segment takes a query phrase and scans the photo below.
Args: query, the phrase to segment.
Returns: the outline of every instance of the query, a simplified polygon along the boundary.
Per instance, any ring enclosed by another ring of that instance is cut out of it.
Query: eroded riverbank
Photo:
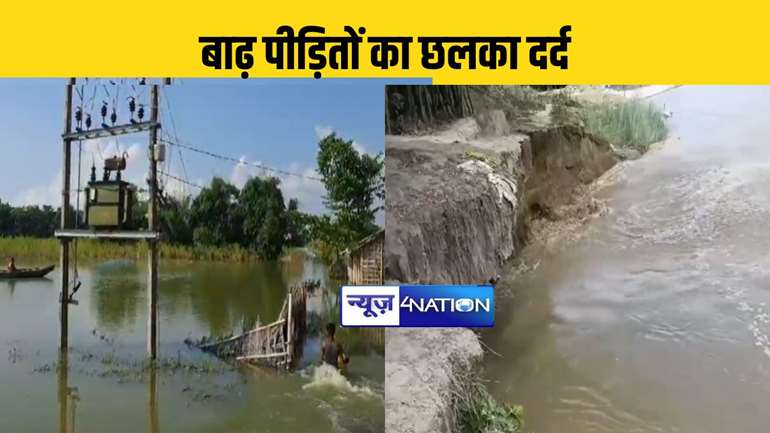
[[[562,105],[557,111],[549,103],[538,108],[512,112],[499,109],[482,110],[469,117],[457,120],[424,136],[386,136],[386,214],[386,279],[410,283],[483,283],[502,272],[506,263],[521,251],[536,221],[551,220],[580,222],[598,210],[585,190],[591,182],[611,168],[617,161],[609,143],[587,133]],[[387,331],[386,370],[386,418],[399,421],[388,424],[390,432],[428,432],[457,430],[458,397],[464,382],[475,380],[482,348],[475,333],[468,329],[436,330],[391,329]],[[507,404],[518,403],[516,397],[500,400]]]

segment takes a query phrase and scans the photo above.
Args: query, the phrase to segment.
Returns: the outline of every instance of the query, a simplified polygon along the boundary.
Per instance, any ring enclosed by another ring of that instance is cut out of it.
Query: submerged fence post
[[[287,351],[286,366],[287,370],[291,368],[291,365],[293,353],[293,343],[292,338],[293,332],[292,325],[293,327],[292,314],[292,302],[293,304],[291,288],[288,295],[287,334]]]

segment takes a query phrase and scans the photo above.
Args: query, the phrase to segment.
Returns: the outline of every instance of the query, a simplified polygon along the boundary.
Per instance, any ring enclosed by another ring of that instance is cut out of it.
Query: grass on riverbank
[[[197,247],[162,243],[160,253],[161,259],[182,260],[194,260],[240,262],[257,261],[258,257],[240,246],[214,247]],[[87,260],[91,259],[96,260],[123,258],[132,258],[141,259],[147,256],[148,248],[146,242],[128,242],[82,239],[77,242],[78,257]],[[57,239],[49,238],[14,237],[0,237],[0,257],[8,256],[34,258],[58,261],[60,244]]]
[[[627,100],[627,101],[592,104],[583,107],[581,114],[587,128],[591,133],[605,139],[617,147],[633,148],[643,153],[648,150],[650,145],[664,139],[668,133],[663,111],[652,103],[636,100]]]
[[[522,406],[516,405],[504,405],[495,400],[489,393],[485,385],[476,378],[471,378],[460,381],[456,397],[455,413],[460,433],[476,433],[481,432],[488,433],[517,433],[521,431],[524,423]]]

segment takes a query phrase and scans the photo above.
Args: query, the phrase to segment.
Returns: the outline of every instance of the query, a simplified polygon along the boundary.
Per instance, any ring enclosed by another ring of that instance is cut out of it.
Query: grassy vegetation
[[[466,160],[475,160],[481,162],[482,162],[493,167],[494,167],[494,162],[490,161],[488,157],[478,152],[468,151],[466,151],[464,155]]]
[[[538,110],[545,108],[545,101],[540,92],[529,86],[507,86],[496,85],[492,86],[474,86],[470,87],[470,92],[474,107],[474,111],[479,112],[486,110],[502,109],[503,111]]]
[[[238,262],[257,261],[258,257],[241,246],[235,245],[224,247],[207,247],[178,245],[162,243],[160,252],[161,258],[176,260],[196,260]],[[101,241],[84,239],[77,242],[78,257],[82,259],[92,259],[96,260],[122,258],[146,258],[148,248],[146,242],[131,242]],[[11,256],[43,259],[57,261],[59,257],[59,240],[51,238],[10,237],[0,237],[0,257]]]
[[[657,107],[651,103],[635,100],[589,105],[581,109],[581,116],[590,132],[605,139],[617,147],[633,148],[641,152],[645,152],[651,144],[663,140],[667,134],[667,128],[663,112]]]
[[[485,386],[476,379],[470,379],[461,384],[456,407],[456,415],[460,430],[463,433],[493,432],[504,433],[519,433],[523,427],[523,406],[515,405],[511,406],[498,403],[488,392]]]
[[[315,254],[325,263],[331,265],[338,259],[339,254],[338,247],[328,242],[318,239],[312,239],[308,244],[308,248]]]

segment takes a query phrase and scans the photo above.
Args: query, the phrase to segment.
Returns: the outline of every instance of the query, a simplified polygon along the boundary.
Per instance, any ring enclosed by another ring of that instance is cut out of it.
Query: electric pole
[[[157,163],[160,155],[157,140],[158,105],[159,101],[158,86],[154,84],[151,88],[150,98],[151,102],[150,121],[153,125],[149,131],[149,153],[150,157],[149,188],[149,231],[155,233],[159,232],[158,225],[158,188]],[[153,360],[157,359],[158,343],[158,310],[157,306],[158,296],[158,264],[159,258],[158,239],[149,240],[148,267],[149,274],[148,279],[148,356]]]
[[[61,230],[65,231],[70,228],[69,214],[70,200],[70,180],[71,146],[72,141],[69,137],[72,127],[72,103],[73,89],[75,82],[75,78],[70,78],[66,86],[65,101],[65,121],[63,139],[63,169],[61,214],[60,216]],[[60,264],[62,272],[60,298],[60,352],[66,352],[68,347],[68,319],[69,297],[69,248],[71,239],[67,238],[61,238]]]
[[[158,143],[158,131],[161,127],[159,120],[159,85],[153,83],[150,90],[150,121],[136,121],[132,118],[129,123],[108,125],[103,124],[101,128],[83,130],[78,127],[76,131],[72,131],[72,109],[73,89],[76,83],[75,78],[71,78],[66,86],[65,101],[65,123],[63,136],[63,166],[61,220],[60,229],[54,233],[61,243],[60,263],[62,274],[60,301],[60,352],[66,355],[68,346],[68,306],[77,302],[71,299],[69,283],[70,245],[73,239],[82,238],[98,239],[145,240],[149,243],[148,264],[148,329],[147,352],[149,357],[154,360],[158,354],[158,270],[160,233],[158,219],[158,162],[163,160],[164,154]],[[76,141],[85,141],[137,133],[149,131],[150,166],[149,185],[149,229],[145,231],[137,230],[124,230],[119,227],[115,230],[82,229],[73,227],[70,208],[71,144]]]

